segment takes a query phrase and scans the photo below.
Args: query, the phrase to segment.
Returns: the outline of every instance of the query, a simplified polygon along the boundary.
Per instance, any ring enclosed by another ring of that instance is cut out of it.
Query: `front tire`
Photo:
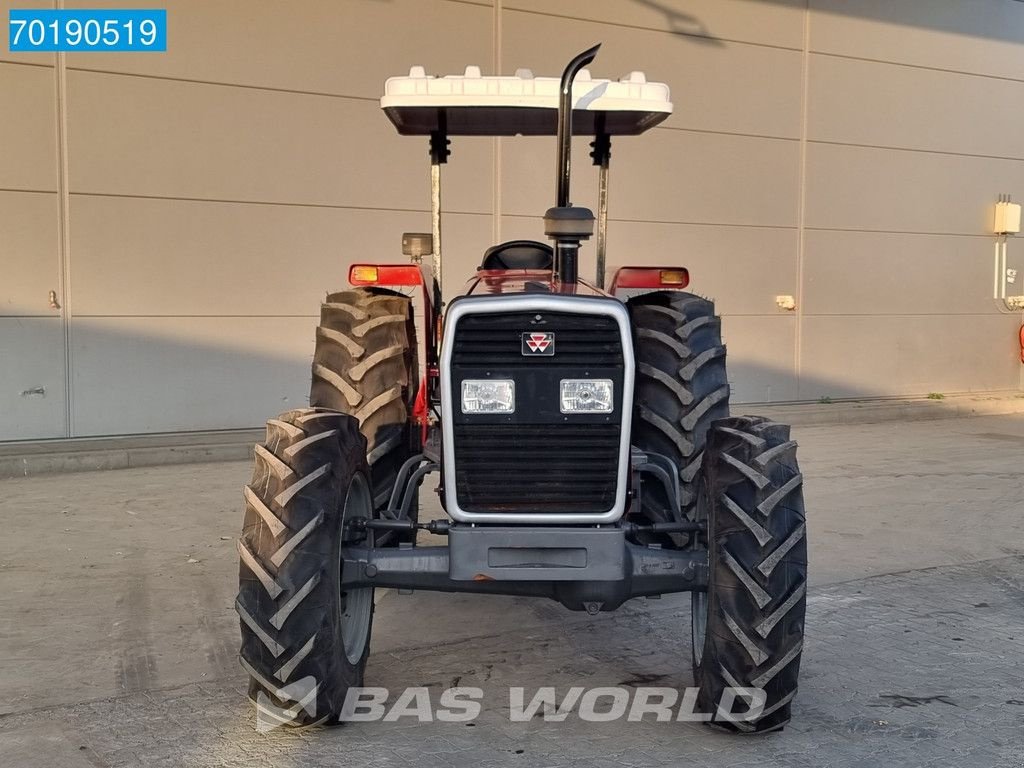
[[[647,522],[671,522],[694,517],[697,497],[697,479],[707,432],[713,420],[727,417],[729,413],[729,387],[726,370],[726,351],[721,339],[720,318],[716,316],[713,302],[687,292],[664,291],[644,294],[627,302],[633,328],[636,363],[635,401],[632,424],[631,443],[646,452],[663,455],[679,468],[680,492],[680,509],[673,509],[663,487],[657,483],[644,484],[641,513]]]
[[[371,518],[373,506],[364,439],[354,417],[320,408],[292,410],[267,423],[266,443],[255,447],[255,467],[251,483],[245,488],[246,511],[238,549],[240,557],[239,592],[235,607],[240,617],[242,641],[239,660],[250,676],[249,697],[257,706],[257,728],[310,725],[333,719],[340,713],[349,687],[362,685],[372,626],[373,589],[341,591],[341,547],[348,544],[345,522],[353,517]]]
[[[382,509],[386,504],[400,467],[413,453],[417,438],[410,414],[418,385],[419,373],[412,302],[410,298],[386,289],[362,287],[329,295],[321,307],[321,320],[316,332],[310,399],[311,406],[327,408],[354,416],[367,443],[367,458],[371,473],[375,508]]]
[[[717,713],[725,688],[760,688],[766,695],[763,710],[753,718],[716,716],[715,725],[738,732],[763,732],[781,729],[790,719],[790,704],[796,693],[804,633],[807,575],[807,543],[802,483],[789,427],[757,417],[737,417],[716,422],[709,431],[702,472],[701,511],[707,513],[710,556],[709,584],[705,599],[695,596],[693,603],[694,662],[700,712]]]

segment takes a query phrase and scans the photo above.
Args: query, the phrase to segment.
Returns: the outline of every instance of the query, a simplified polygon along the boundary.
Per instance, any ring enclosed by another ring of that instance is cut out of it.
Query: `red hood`
[[[551,270],[524,270],[478,270],[475,276],[468,281],[462,292],[465,296],[503,295],[524,293],[533,294],[546,294],[606,297],[610,295],[582,279],[575,283],[553,282]]]

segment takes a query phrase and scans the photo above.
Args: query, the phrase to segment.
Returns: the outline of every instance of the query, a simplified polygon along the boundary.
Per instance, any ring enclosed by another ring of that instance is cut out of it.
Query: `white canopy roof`
[[[482,76],[479,67],[470,66],[463,75],[428,76],[423,67],[413,67],[408,76],[388,78],[380,105],[402,135],[425,135],[440,129],[451,135],[503,136],[522,135],[555,135],[560,79],[550,77],[536,77],[528,70],[518,70],[514,76]],[[663,121],[672,111],[669,89],[666,84],[648,82],[643,72],[633,72],[618,81],[593,78],[587,69],[579,71],[573,85],[573,134],[589,136],[601,131],[610,135],[637,135]]]

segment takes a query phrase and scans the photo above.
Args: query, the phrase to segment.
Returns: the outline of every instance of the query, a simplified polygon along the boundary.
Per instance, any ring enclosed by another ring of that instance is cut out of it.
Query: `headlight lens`
[[[513,380],[493,379],[485,380],[463,380],[462,385],[461,395],[462,412],[466,414],[515,413],[515,388]]]
[[[613,381],[605,379],[565,379],[560,381],[560,409],[562,413],[611,413],[613,409]]]

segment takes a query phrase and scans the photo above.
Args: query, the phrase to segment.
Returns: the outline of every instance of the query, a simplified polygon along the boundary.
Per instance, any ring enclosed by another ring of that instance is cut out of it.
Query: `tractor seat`
[[[551,246],[540,242],[529,240],[512,240],[493,246],[486,250],[480,269],[487,270],[507,270],[516,269],[549,270],[553,268],[553,250]]]

